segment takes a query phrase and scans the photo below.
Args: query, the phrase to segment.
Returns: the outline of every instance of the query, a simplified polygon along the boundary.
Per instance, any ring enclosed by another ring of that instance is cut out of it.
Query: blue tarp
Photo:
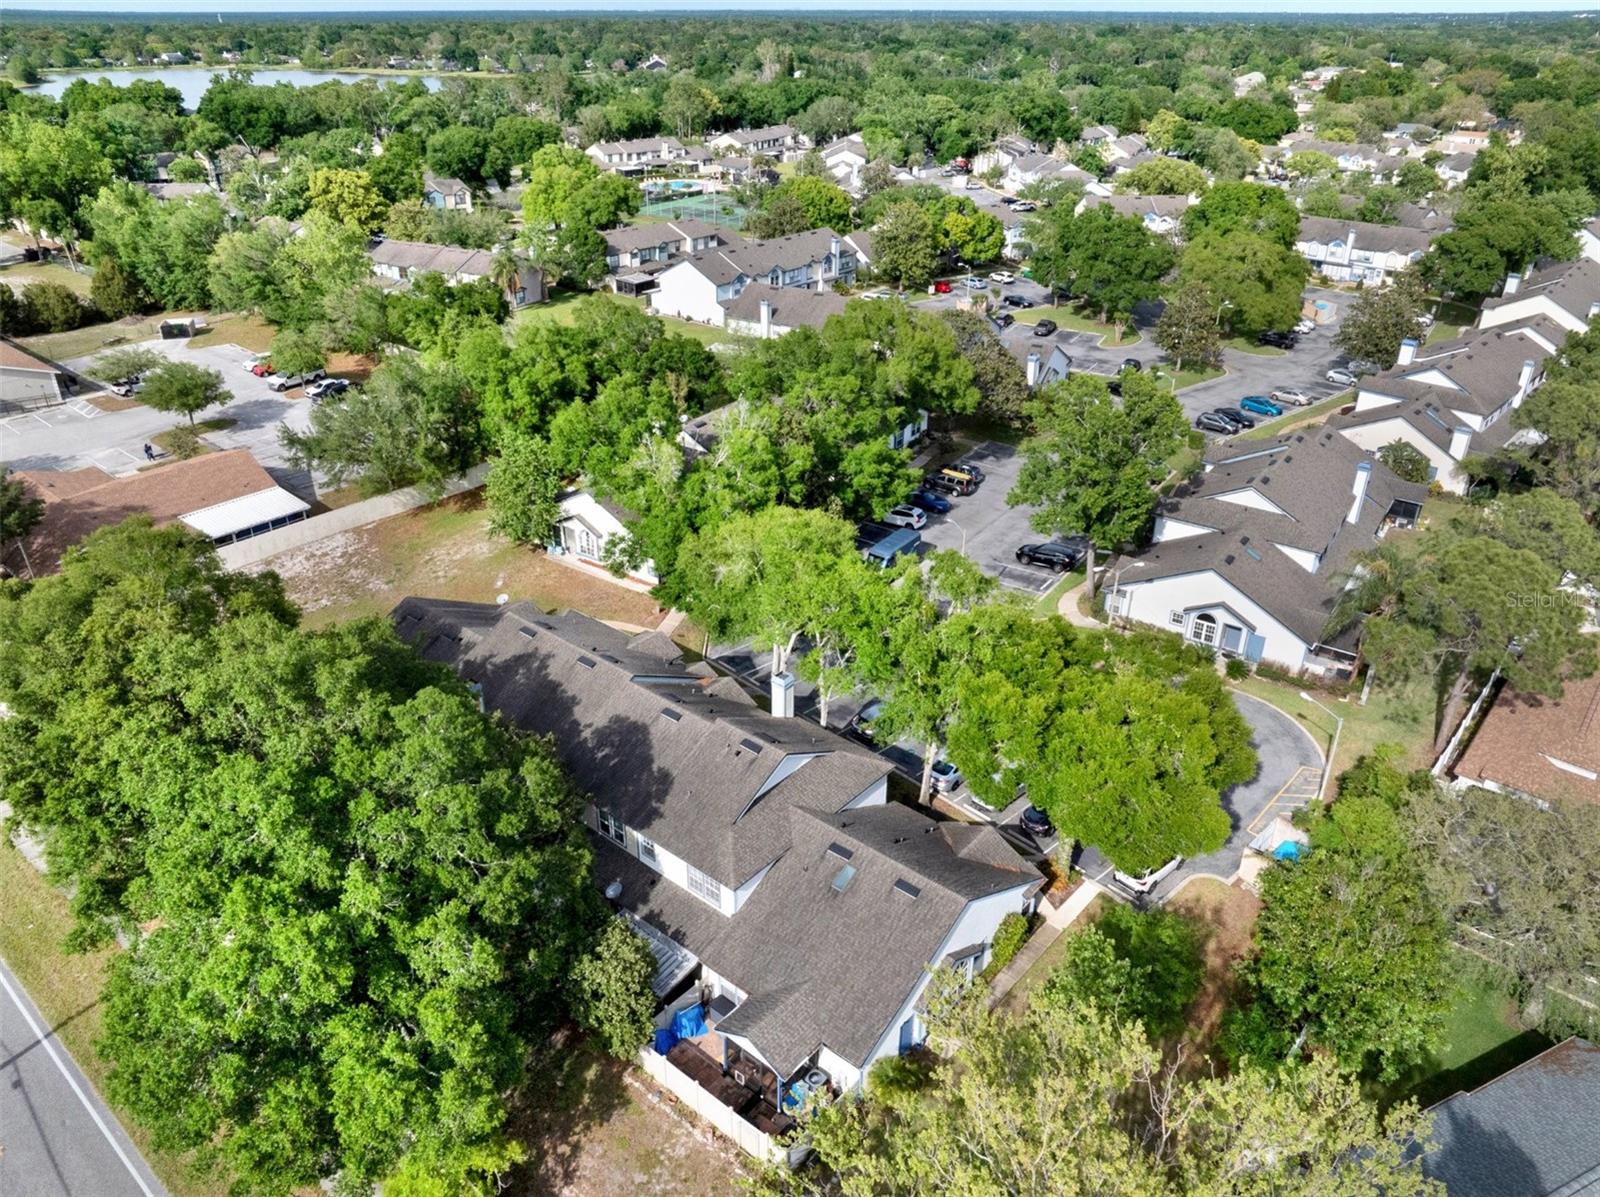
[[[658,1028],[655,1030],[654,1047],[657,1054],[666,1056],[679,1039],[672,1028]]]
[[[1297,841],[1287,840],[1277,846],[1272,853],[1273,857],[1279,860],[1299,860],[1305,852],[1305,847]]]
[[[674,1017],[672,1029],[678,1039],[688,1039],[704,1034],[708,1030],[701,1005],[696,1004],[678,1012]]]

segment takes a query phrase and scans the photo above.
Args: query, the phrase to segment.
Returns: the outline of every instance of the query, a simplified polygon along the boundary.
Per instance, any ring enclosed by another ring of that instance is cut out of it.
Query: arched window
[[[1190,633],[1191,639],[1199,643],[1211,646],[1216,644],[1218,637],[1218,625],[1216,619],[1208,614],[1201,614],[1195,618],[1191,626]]]

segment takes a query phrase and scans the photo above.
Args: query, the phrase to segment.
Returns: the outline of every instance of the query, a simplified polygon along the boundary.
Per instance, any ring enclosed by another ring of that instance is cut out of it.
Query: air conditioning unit
[[[748,1081],[745,1073],[741,1068],[736,1068],[732,1070],[733,1079],[741,1086],[748,1087]]]

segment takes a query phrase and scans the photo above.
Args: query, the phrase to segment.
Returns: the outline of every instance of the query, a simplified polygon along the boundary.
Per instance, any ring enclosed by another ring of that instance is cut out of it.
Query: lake
[[[182,92],[184,108],[192,111],[197,107],[213,76],[227,73],[228,67],[200,67],[163,68],[113,68],[47,76],[31,91],[57,99],[73,81],[80,78],[92,80],[107,79],[122,87],[136,80],[155,80]],[[442,85],[441,76],[381,75],[352,71],[318,71],[298,69],[256,69],[252,71],[253,83],[264,85],[286,83],[301,87],[332,81],[351,83],[366,79],[402,83],[419,77],[430,91],[438,91]]]

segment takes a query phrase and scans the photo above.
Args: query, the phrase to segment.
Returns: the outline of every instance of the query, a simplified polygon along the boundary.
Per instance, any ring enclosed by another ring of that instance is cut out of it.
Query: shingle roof
[[[1409,254],[1426,252],[1434,236],[1425,230],[1335,218],[1302,216],[1297,240],[1327,245],[1335,241],[1352,244],[1356,250]]]
[[[1037,873],[1010,850],[992,828],[938,823],[902,805],[892,803],[830,814],[795,806],[790,812],[792,846],[707,951],[715,970],[752,996],[718,1024],[721,1031],[750,1038],[778,1070],[788,1075],[822,1044],[856,1065],[864,1063],[929,967],[941,960],[949,934],[969,901],[1038,882]]]
[[[795,136],[795,130],[787,124],[750,129],[736,129],[715,136],[712,140],[729,139],[744,147],[766,141],[786,139]]]
[[[738,242],[740,238],[728,234],[720,227],[701,220],[687,219],[645,225],[625,225],[603,231],[602,235],[610,249],[624,253],[672,242],[689,242],[715,233],[720,235],[725,243]]]
[[[368,253],[374,264],[391,266],[403,271],[436,271],[447,276],[468,275],[487,277],[493,273],[493,254],[486,250],[396,239],[385,239],[371,246]]]
[[[771,318],[774,324],[789,328],[802,327],[821,328],[828,318],[844,311],[846,304],[845,298],[830,291],[819,292],[799,287],[775,288],[763,283],[749,283],[738,296],[723,304],[729,319],[759,324],[761,301],[766,300],[771,306]]]
[[[1501,692],[1455,770],[1458,777],[1475,781],[1491,781],[1540,798],[1574,800],[1600,804],[1600,782],[1551,764],[1551,758],[1591,771],[1600,773],[1600,675],[1582,680],[1568,680],[1559,700],[1515,693],[1508,687]]]
[[[1423,396],[1443,406],[1483,416],[1491,415],[1513,397],[1520,385],[1525,363],[1533,362],[1536,375],[1550,351],[1521,327],[1501,327],[1424,347],[1410,365],[1395,367],[1361,381],[1360,390],[1393,395],[1401,400]],[[1421,381],[1430,373],[1442,374],[1454,387]],[[1545,336],[1551,335],[1549,329],[1539,329]],[[1564,331],[1556,340],[1564,340]]]
[[[679,265],[689,262],[703,275],[719,285],[731,283],[742,275],[751,278],[768,275],[773,269],[793,269],[819,260],[832,251],[832,242],[839,236],[830,229],[820,228],[779,238],[737,240],[725,246],[703,250],[685,257]]]
[[[8,338],[0,337],[0,368],[43,371],[61,374],[66,372],[53,363],[26,350]]]
[[[776,718],[755,707],[736,687],[720,685],[709,668],[685,669],[671,641],[656,634],[633,638],[580,614],[547,615],[528,603],[507,606],[485,632],[457,637],[458,607],[412,597],[397,607],[393,617],[402,635],[419,643],[424,656],[451,664],[463,675],[483,682],[485,701],[521,729],[554,737],[558,754],[581,789],[627,824],[716,879],[736,888],[780,856],[787,841],[786,807],[798,801],[836,808],[857,797],[890,771],[887,762],[806,720]],[[817,755],[764,792],[780,762],[793,753]]]
[[[1552,264],[1528,274],[1514,295],[1490,298],[1482,304],[1486,310],[1544,295],[1581,321],[1590,320],[1590,306],[1600,301],[1600,264],[1583,256],[1570,261]]]
[[[1460,1092],[1431,1108],[1434,1141],[1422,1160],[1424,1174],[1443,1183],[1452,1197],[1579,1197],[1600,1192],[1600,1047],[1575,1036],[1470,1092]]]
[[[55,569],[66,550],[91,532],[136,514],[148,514],[161,526],[190,513],[249,495],[280,488],[246,448],[206,454],[115,478],[96,467],[67,471],[18,471],[16,475],[32,486],[46,502],[45,517],[25,546],[34,570],[42,573]]]
[[[1148,215],[1176,219],[1191,206],[1190,196],[1144,195],[1119,195],[1107,196],[1092,195],[1084,197],[1086,207],[1109,206],[1119,214],[1142,216]]]

